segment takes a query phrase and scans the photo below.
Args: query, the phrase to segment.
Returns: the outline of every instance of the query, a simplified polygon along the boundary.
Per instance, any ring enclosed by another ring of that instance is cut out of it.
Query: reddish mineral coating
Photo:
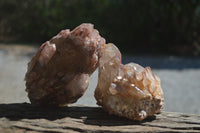
[[[50,104],[57,105],[61,106],[66,104],[76,102],[79,97],[81,97],[87,88],[89,83],[88,78],[97,67],[98,63],[98,56],[101,45],[105,44],[105,40],[99,35],[98,31],[94,29],[92,24],[82,24],[70,32],[70,30],[63,30],[57,35],[50,40],[43,44],[39,49],[28,65],[28,69],[25,77],[26,83],[26,90],[31,103],[38,104]]]
[[[146,117],[154,115],[155,113],[159,113],[163,107],[163,103],[164,99],[163,96],[163,92],[160,85],[160,78],[155,75],[151,71],[150,67],[143,68],[143,67],[139,65],[134,63],[130,63],[125,65],[121,64],[121,53],[115,45],[112,44],[102,45],[101,56],[99,62],[99,70],[98,83],[97,87],[95,91],[95,96],[98,105],[100,105],[107,111],[111,114],[113,114],[131,119],[140,121],[146,118]]]

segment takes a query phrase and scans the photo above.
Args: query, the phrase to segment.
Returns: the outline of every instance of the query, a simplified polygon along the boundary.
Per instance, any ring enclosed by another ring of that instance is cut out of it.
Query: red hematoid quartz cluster
[[[38,104],[45,104],[64,105],[70,103],[76,102],[79,97],[81,97],[87,88],[89,83],[89,77],[98,66],[98,62],[99,52],[102,44],[105,44],[105,40],[100,36],[97,30],[93,29],[93,25],[89,24],[82,24],[70,32],[70,30],[63,30],[49,41],[45,42],[40,48],[32,59],[28,65],[28,70],[25,77],[26,83],[26,90],[31,103]]]
[[[99,62],[99,72],[98,83],[97,87],[95,91],[95,97],[97,101],[97,104],[101,105],[103,108],[111,114],[115,114],[119,116],[123,116],[135,120],[142,120],[148,116],[151,116],[156,113],[159,113],[163,106],[163,93],[160,84],[160,78],[155,75],[151,71],[150,67],[143,68],[143,67],[139,65],[134,63],[130,63],[125,65],[121,64],[121,53],[115,45],[111,44],[107,44],[102,47],[101,56]]]
[[[113,114],[131,119],[140,121],[148,117],[160,112],[163,107],[164,102],[163,93],[160,84],[160,79],[152,73],[150,67],[143,68],[142,66],[134,63],[130,63],[125,65],[121,64],[121,54],[117,47],[113,44],[105,44],[105,39],[100,36],[97,30],[93,29],[93,24],[82,24],[70,32],[70,30],[64,30],[50,40],[43,44],[29,63],[27,72],[25,77],[26,83],[26,90],[31,103],[43,105],[53,105],[62,106],[67,104],[76,102],[84,93],[88,86],[89,82],[89,77],[99,65],[98,85],[95,91],[95,96],[98,105],[101,105],[108,113]]]

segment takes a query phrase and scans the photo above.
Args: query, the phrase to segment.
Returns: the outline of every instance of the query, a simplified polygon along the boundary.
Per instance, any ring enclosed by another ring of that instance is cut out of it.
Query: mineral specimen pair
[[[97,30],[93,29],[93,24],[82,24],[70,32],[70,30],[64,30],[50,40],[43,44],[29,63],[27,72],[25,77],[26,83],[26,90],[31,103],[45,105],[55,105],[62,106],[67,104],[76,102],[84,93],[88,86],[89,82],[89,77],[99,65],[98,85],[95,91],[95,96],[98,105],[100,105],[109,113],[135,120],[142,120],[149,116],[160,112],[163,106],[163,93],[160,84],[160,78],[154,75],[149,67],[145,68],[135,63],[130,63],[125,65],[121,64],[121,54],[117,47],[113,44],[105,44],[105,39],[100,36]]]

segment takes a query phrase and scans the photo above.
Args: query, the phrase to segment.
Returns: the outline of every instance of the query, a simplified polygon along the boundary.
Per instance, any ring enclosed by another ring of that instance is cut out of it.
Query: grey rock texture
[[[140,122],[135,121],[107,114],[103,109],[99,107],[81,106],[75,106],[59,108],[41,107],[29,104],[23,103],[25,104],[17,104],[0,104],[0,132],[5,133],[37,133],[46,132],[50,133],[87,132],[107,132],[112,133],[116,132],[120,133],[124,132],[128,133],[139,132],[200,132],[200,115],[178,113],[168,112],[160,112],[162,113],[148,118]]]

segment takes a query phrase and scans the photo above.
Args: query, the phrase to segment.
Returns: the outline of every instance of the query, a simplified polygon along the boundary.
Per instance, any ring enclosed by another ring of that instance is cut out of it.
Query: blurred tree
[[[199,11],[200,5],[200,1],[196,0],[169,0],[165,1],[155,0],[148,1],[144,0],[85,0],[83,1],[77,0],[6,0],[0,0],[0,41],[9,42],[15,41],[22,42],[37,42],[42,43],[59,32],[60,30],[68,28],[72,29],[84,22],[94,23],[96,29],[98,29],[101,35],[106,38],[107,42],[114,42],[123,52],[136,53],[154,53],[187,54],[195,51],[199,45],[195,40],[199,37],[200,11]]]

